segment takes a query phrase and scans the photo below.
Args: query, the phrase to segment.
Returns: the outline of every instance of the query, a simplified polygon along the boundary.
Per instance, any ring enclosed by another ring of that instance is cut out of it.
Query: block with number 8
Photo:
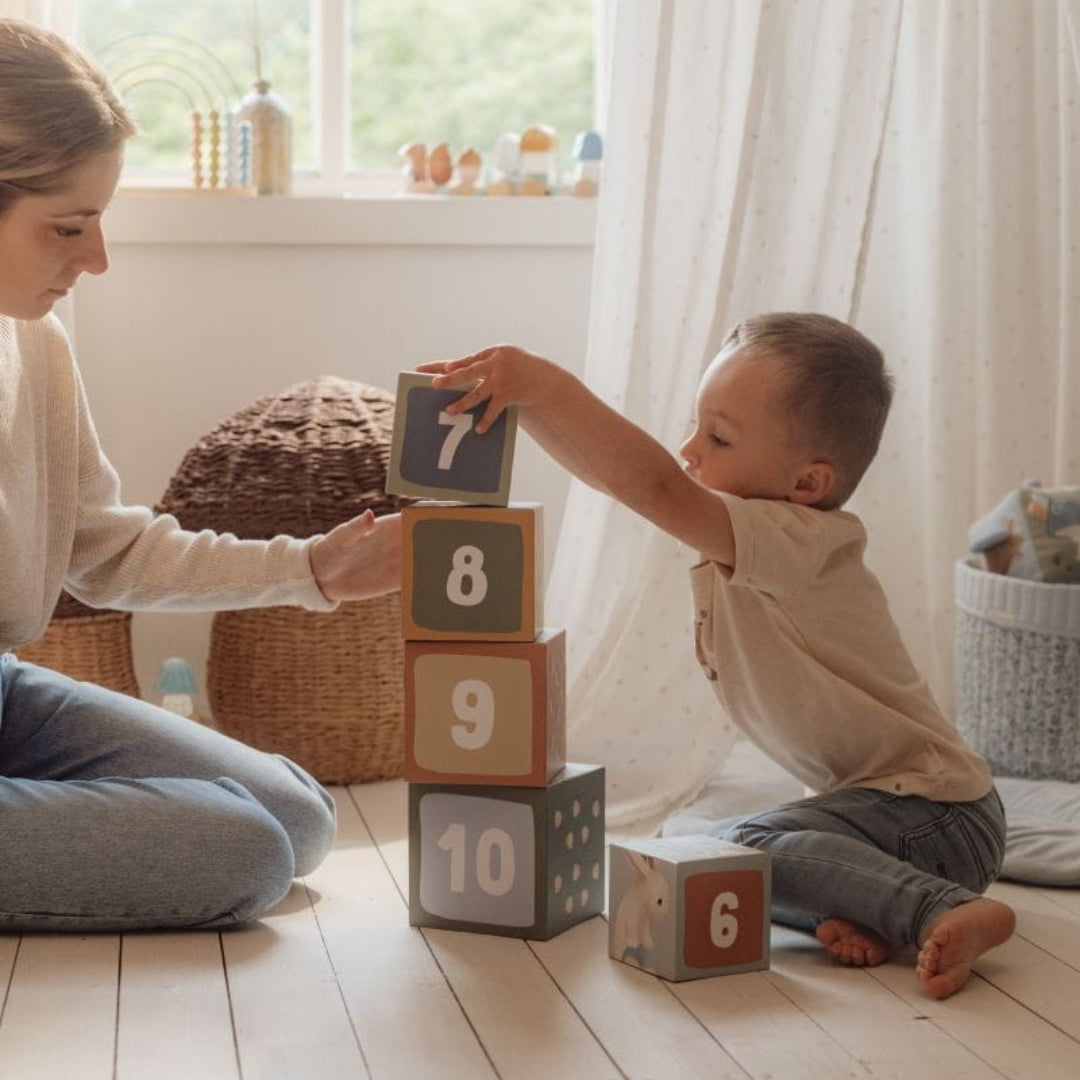
[[[410,887],[410,924],[545,940],[604,910],[604,770],[600,766],[569,764],[544,788],[465,788],[448,785],[411,784],[409,790]]]
[[[707,835],[685,835],[614,843],[610,847],[609,953],[613,958],[675,981],[764,969],[769,966],[771,873],[768,854]]]
[[[565,764],[565,632],[546,629],[535,642],[498,644],[459,642],[405,642],[405,779],[409,781],[443,781],[464,784],[489,784],[543,787]]]
[[[484,412],[485,404],[451,417],[446,407],[463,396],[463,389],[434,389],[432,375],[415,372],[400,372],[398,378],[394,424],[386,485],[386,493],[499,506],[508,502],[517,421],[515,408],[506,409],[484,435],[476,434],[475,425]]]
[[[403,637],[407,640],[452,640],[527,641],[535,639],[543,626],[542,509],[538,503],[522,503],[503,508],[428,504],[403,509],[403,566],[402,605]]]

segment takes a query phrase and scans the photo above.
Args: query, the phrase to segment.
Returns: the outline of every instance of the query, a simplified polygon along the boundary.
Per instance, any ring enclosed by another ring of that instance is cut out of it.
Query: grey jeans
[[[330,848],[335,832],[334,802],[317,782],[286,758],[266,754],[150,704],[19,661],[5,653],[0,666],[0,932],[47,931],[120,931],[137,929],[227,927],[255,917],[284,897],[293,878],[315,869]]]
[[[927,926],[943,912],[978,897],[999,874],[1004,851],[1005,817],[996,789],[974,802],[946,803],[865,788],[848,788],[805,799],[746,817],[724,819],[708,830],[714,835],[770,853],[774,919],[811,930],[822,918],[839,917],[871,930],[894,944],[920,944]]]

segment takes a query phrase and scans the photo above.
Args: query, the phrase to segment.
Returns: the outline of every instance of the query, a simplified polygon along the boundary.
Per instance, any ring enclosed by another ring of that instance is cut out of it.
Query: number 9
[[[454,687],[451,698],[454,715],[464,723],[451,725],[451,735],[455,743],[464,750],[477,750],[487,745],[493,733],[495,716],[494,695],[490,684],[478,679],[468,679],[457,683]]]

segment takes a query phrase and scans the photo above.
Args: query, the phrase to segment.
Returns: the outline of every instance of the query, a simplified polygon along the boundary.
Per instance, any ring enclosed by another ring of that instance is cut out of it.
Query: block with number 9
[[[405,779],[409,781],[443,781],[462,784],[515,785],[541,788],[564,766],[566,753],[565,718],[565,631],[545,630],[535,642],[496,644],[457,642],[405,642]]]
[[[764,969],[769,967],[771,874],[768,854],[707,835],[685,835],[611,844],[610,853],[609,953],[613,958],[675,981]]]
[[[535,639],[543,625],[542,507],[535,503],[516,503],[506,508],[423,504],[403,509],[403,562],[402,605],[403,637],[407,640],[456,640],[527,641]]]
[[[447,406],[463,397],[463,388],[435,389],[431,384],[435,376],[416,372],[399,372],[395,415],[386,486],[387,493],[498,506],[508,502],[517,420],[515,408],[506,409],[487,432],[478,436],[474,426],[484,413],[484,404],[453,417],[446,412]]]
[[[602,911],[604,903],[604,770],[600,766],[569,764],[544,788],[457,787],[450,785],[414,784],[409,785],[410,924],[545,940]]]

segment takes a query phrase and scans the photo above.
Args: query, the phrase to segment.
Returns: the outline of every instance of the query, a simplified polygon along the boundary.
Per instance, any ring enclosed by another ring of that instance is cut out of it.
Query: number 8
[[[483,571],[484,554],[481,549],[473,545],[463,545],[455,550],[452,559],[452,570],[447,580],[446,589],[448,599],[455,604],[466,607],[475,606],[483,601],[487,592],[488,580]],[[462,588],[467,580],[470,584],[468,593]]]

